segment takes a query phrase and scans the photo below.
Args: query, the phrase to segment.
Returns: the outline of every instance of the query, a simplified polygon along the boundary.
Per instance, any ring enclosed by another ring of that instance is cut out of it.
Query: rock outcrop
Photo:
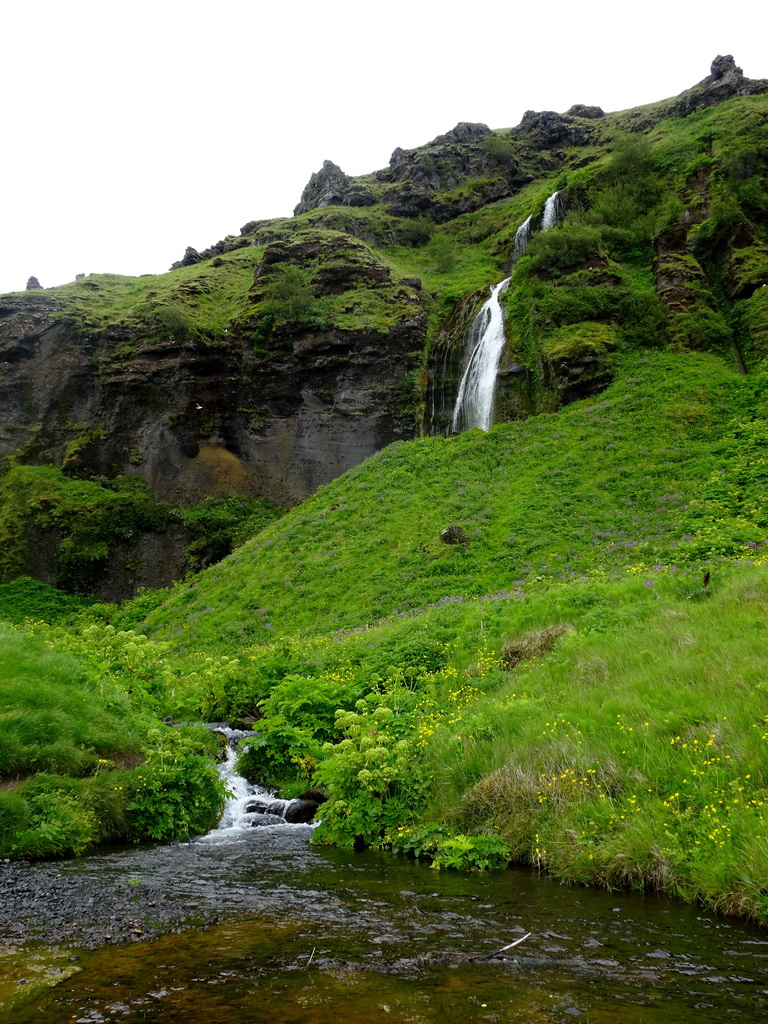
[[[97,329],[62,311],[47,291],[0,300],[0,404],[3,408],[0,457],[16,453],[24,462],[60,464],[71,475],[98,478],[126,474],[144,477],[157,498],[185,506],[234,492],[267,499],[280,506],[293,505],[393,440],[415,436],[416,416],[403,380],[418,362],[427,326],[418,290],[396,279],[362,242],[324,232],[322,243],[311,239],[269,249],[250,295],[241,296],[245,313],[215,344],[175,328],[171,318],[160,319],[140,337],[119,321]],[[333,305],[336,312],[307,323],[286,323],[263,333],[263,290],[279,266],[314,259],[313,302]],[[351,311],[361,288],[376,300],[376,327]]]
[[[30,276],[27,281],[26,286],[26,290],[28,291],[40,289],[43,287],[35,276]]]
[[[367,206],[376,202],[376,198],[371,189],[347,175],[334,162],[325,160],[320,171],[313,174],[302,192],[301,200],[294,210],[294,216],[330,205]]]
[[[752,80],[745,77],[741,68],[737,67],[732,55],[718,56],[712,62],[710,74],[694,87],[681,94],[671,107],[670,113],[674,116],[686,116],[696,110],[716,105],[735,96],[744,96],[768,92],[768,79]]]

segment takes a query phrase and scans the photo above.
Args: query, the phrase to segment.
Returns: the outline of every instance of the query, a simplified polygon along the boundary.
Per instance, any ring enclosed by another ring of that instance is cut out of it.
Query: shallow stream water
[[[232,774],[232,758],[221,768],[233,794],[219,828],[194,842],[117,850],[56,864],[5,867],[11,914],[0,915],[0,995],[18,997],[0,1016],[0,1024],[103,1024],[116,1021],[173,1024],[230,1024],[231,1020],[293,1024],[406,1022],[452,1024],[481,1021],[539,1024],[580,1020],[590,1024],[713,1024],[732,1019],[748,1024],[768,1019],[768,932],[737,921],[719,919],[688,906],[635,895],[566,887],[524,869],[475,876],[434,871],[422,864],[370,852],[359,853],[310,846],[311,825],[253,825],[253,789]],[[23,984],[43,979],[59,982],[22,1002]],[[494,957],[495,952],[530,933],[516,948]],[[18,943],[38,937],[41,947]]]
[[[270,826],[162,847],[117,851],[61,864],[59,872],[88,886],[134,887],[137,905],[146,891],[162,891],[177,905],[179,921],[206,923],[215,912],[225,923],[79,953],[78,972],[26,1005],[0,1016],[4,1024],[137,1021],[218,1023],[235,1019],[263,1022],[467,1022],[471,1021],[660,1024],[679,1022],[764,1021],[768,1012],[768,934],[748,925],[716,918],[690,907],[651,898],[565,887],[528,871],[514,870],[479,876],[438,873],[425,866],[372,853],[355,853],[311,847],[309,826]],[[527,933],[532,935],[502,959],[478,960]]]

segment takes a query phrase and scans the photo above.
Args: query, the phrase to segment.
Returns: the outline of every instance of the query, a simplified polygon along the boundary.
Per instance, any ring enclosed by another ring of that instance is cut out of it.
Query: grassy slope
[[[163,671],[162,649],[133,635],[87,625],[81,634],[37,624],[44,641],[0,622],[0,856],[27,858],[74,855],[99,842],[154,838],[182,838],[211,827],[219,813],[222,793],[213,764],[198,755],[215,747],[210,733],[203,729],[182,732],[164,729],[153,713]]]
[[[331,795],[323,825],[325,840],[349,844],[358,837],[424,853],[445,865],[480,865],[486,838],[520,859],[572,881],[652,888],[768,920],[766,802],[768,795],[764,667],[766,484],[764,379],[740,377],[714,356],[653,353],[625,358],[622,375],[600,398],[494,430],[395,445],[329,486],[258,538],[182,588],[148,616],[147,624],[182,648],[223,647],[238,655],[238,666],[218,688],[219,712],[264,710],[267,747],[248,757],[251,771],[289,774],[301,765],[296,787],[305,786],[313,768]],[[438,531],[453,520],[471,535],[468,549],[442,546]]]
[[[360,625],[396,611],[427,605],[451,595],[479,595],[543,586],[546,582],[617,569],[638,563],[681,562],[709,555],[718,545],[702,535],[714,514],[707,502],[708,479],[722,467],[732,417],[751,416],[755,407],[754,384],[735,374],[713,357],[656,353],[627,359],[623,375],[599,399],[578,403],[559,414],[499,425],[487,434],[475,430],[451,439],[435,438],[394,445],[327,487],[226,560],[179,589],[147,619],[146,626],[185,645],[233,647],[298,629],[319,631]],[[470,545],[450,548],[440,542],[440,531],[452,521],[464,527]],[[743,527],[739,543],[761,539],[758,528]]]

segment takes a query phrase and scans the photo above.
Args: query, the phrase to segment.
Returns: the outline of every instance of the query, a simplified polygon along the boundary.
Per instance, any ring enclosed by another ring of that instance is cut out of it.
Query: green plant
[[[337,729],[345,736],[338,744],[326,744],[315,774],[315,782],[325,788],[329,798],[323,806],[322,822],[312,837],[317,841],[346,847],[379,843],[386,832],[411,819],[423,798],[424,782],[420,775],[416,751],[411,741],[397,738],[392,729],[395,712],[388,706],[362,700],[357,702],[355,711],[340,711],[337,715]]]
[[[430,822],[417,826],[399,828],[387,839],[393,852],[406,854],[431,861],[431,865],[435,870],[450,869],[465,871],[482,871],[503,868],[510,860],[509,844],[497,836],[457,834],[448,826]]]
[[[195,834],[207,831],[214,826],[220,815],[225,793],[225,787],[212,763],[197,752],[192,741],[176,733],[162,733],[155,731],[147,737],[154,744],[146,753],[146,761],[137,773],[134,793],[128,804],[133,837],[137,839],[180,840]]]

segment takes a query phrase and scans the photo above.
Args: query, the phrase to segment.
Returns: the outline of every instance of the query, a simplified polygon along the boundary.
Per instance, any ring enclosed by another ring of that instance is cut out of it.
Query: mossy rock
[[[552,362],[575,359],[587,355],[602,355],[615,349],[618,341],[618,333],[615,326],[599,322],[586,321],[561,327],[546,338],[542,347],[545,356]]]

